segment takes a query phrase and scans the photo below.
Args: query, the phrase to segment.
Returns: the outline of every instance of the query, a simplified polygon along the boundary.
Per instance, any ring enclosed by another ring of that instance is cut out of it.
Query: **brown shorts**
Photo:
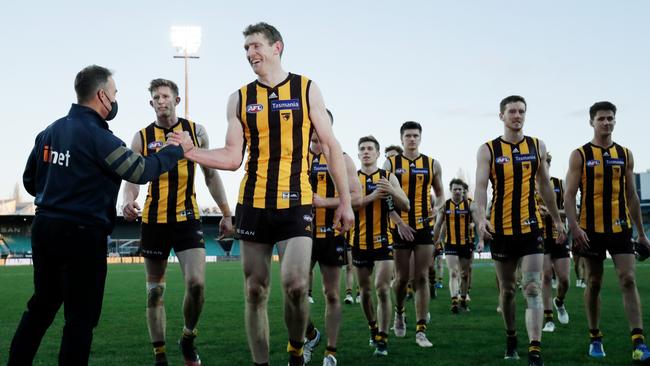
[[[312,263],[318,263],[321,265],[340,267],[347,264],[347,255],[345,247],[346,245],[344,235],[339,235],[328,238],[314,238],[313,242],[311,259]]]
[[[263,209],[245,205],[238,204],[236,208],[236,216],[235,220],[236,234],[236,238],[245,241],[249,241],[261,243],[275,244],[281,241],[300,236],[312,237],[312,223],[313,217],[311,205],[305,205],[293,207],[285,209]]]
[[[148,258],[166,260],[169,256],[172,249],[176,252],[180,252],[184,250],[198,248],[206,248],[200,221],[198,220],[189,220],[182,222],[158,224],[158,223],[153,224],[143,223],[141,227],[141,241],[140,241],[143,257]]]
[[[490,245],[491,255],[493,260],[501,261],[512,260],[516,260],[524,256],[532,254],[544,254],[544,240],[541,231],[537,230],[529,233],[518,235],[504,235],[492,234],[493,238]]]
[[[362,250],[355,246],[352,247],[352,263],[355,267],[364,268],[369,268],[371,271],[374,267],[374,262],[378,261],[393,260],[393,250],[391,246],[383,246],[377,249],[368,249]]]
[[[550,254],[552,259],[566,258],[570,257],[569,243],[568,238],[563,244],[556,244],[556,240],[552,238],[548,239],[545,239],[545,247],[544,254]]]
[[[446,255],[455,255],[459,257],[469,259],[472,255],[472,244],[459,245],[457,244],[445,244],[444,251]]]
[[[634,244],[631,238],[631,230],[627,230],[620,233],[604,233],[586,232],[589,239],[589,248],[583,248],[575,251],[579,256],[603,260],[606,259],[606,252],[608,251],[612,256],[618,254],[634,254]]]
[[[395,249],[404,249],[413,250],[415,245],[433,245],[433,235],[430,228],[424,228],[422,229],[418,229],[414,235],[414,240],[410,242],[402,239],[399,234],[397,229],[392,229],[391,231],[394,242],[393,247]]]

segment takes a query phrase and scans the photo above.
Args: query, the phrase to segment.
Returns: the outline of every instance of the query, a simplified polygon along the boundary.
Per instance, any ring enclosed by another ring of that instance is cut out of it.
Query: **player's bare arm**
[[[199,164],[204,167],[222,170],[236,170],[241,166],[243,158],[243,148],[244,144],[243,129],[242,125],[237,115],[239,104],[239,94],[236,92],[230,95],[227,106],[227,121],[228,125],[226,135],[224,147],[215,149],[199,148],[194,148],[185,154],[186,158]]]
[[[639,198],[638,196],[635,183],[634,168],[634,161],[632,153],[629,149],[628,151],[628,162],[625,173],[626,177],[626,196],[630,217],[635,227],[638,234],[637,239],[638,242],[647,246],[650,247],[650,243],[644,231]]]
[[[443,225],[446,219],[446,217],[444,211],[444,206],[441,206],[436,212],[436,221],[434,226],[433,235],[433,242],[436,243],[440,240],[440,238],[442,231]]]
[[[574,246],[578,249],[582,247],[589,247],[588,243],[589,239],[584,231],[580,227],[577,220],[576,197],[579,187],[581,179],[583,160],[582,156],[578,150],[574,150],[571,154],[569,163],[569,167],[565,181],[566,183],[566,188],[564,198],[565,211],[568,223],[569,229],[572,235]]]
[[[479,220],[481,216],[478,207],[474,200],[470,205],[470,212],[472,216],[474,222],[473,221],[470,225],[470,230],[474,230],[475,224],[473,224]],[[482,252],[484,248],[484,241],[481,235],[479,235],[478,242],[476,248],[477,252]]]
[[[491,240],[494,230],[490,223],[486,217],[487,195],[487,189],[490,171],[490,152],[488,146],[484,144],[480,146],[477,155],[476,182],[474,199],[478,212],[475,222],[477,223],[479,235],[485,240]]]
[[[220,233],[220,237],[224,237],[231,236],[234,232],[232,221],[232,213],[229,206],[222,179],[217,171],[213,169],[201,166],[204,176],[206,185],[212,197],[217,204],[222,214],[222,218],[219,225]],[[201,124],[196,124],[196,132],[198,147],[205,149],[209,149],[209,138],[206,130]]]
[[[351,204],[351,197],[348,189],[340,189],[338,188],[348,186],[347,170],[340,145],[333,134],[330,120],[326,110],[322,95],[317,85],[312,82],[309,92],[310,112],[310,118],[315,130],[318,135],[322,151],[328,162],[328,168],[338,192],[340,202],[336,209],[334,216],[334,227],[340,226],[343,232],[348,231],[352,226],[354,222],[354,216]]]
[[[444,188],[442,182],[442,169],[440,164],[438,160],[435,160],[433,166],[433,178],[432,187],[434,192],[435,200],[435,206],[433,212],[437,212],[443,207],[445,203]]]
[[[391,174],[389,178],[390,188],[390,192],[389,192],[392,197],[395,208],[401,211],[405,211],[405,212],[410,210],[410,203],[405,193],[402,189],[397,178],[394,174]]]

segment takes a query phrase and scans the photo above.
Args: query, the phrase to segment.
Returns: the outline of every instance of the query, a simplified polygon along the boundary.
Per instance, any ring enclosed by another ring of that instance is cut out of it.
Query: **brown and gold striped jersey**
[[[324,198],[328,198],[339,197],[335,187],[334,181],[329,173],[327,160],[324,154],[314,154],[310,153],[311,158],[310,171],[310,181],[313,192]],[[326,238],[335,236],[341,234],[333,226],[333,221],[335,210],[324,208],[314,208],[314,217],[313,222],[314,228],[313,232],[314,238]]]
[[[625,175],[628,162],[628,150],[614,142],[610,147],[604,148],[588,143],[578,149],[583,161],[582,168],[580,190],[581,194],[580,227],[588,232],[605,233],[619,233],[632,228],[625,194],[626,179]]]
[[[194,183],[196,164],[183,158],[175,168],[163,174],[157,179],[150,182],[142,214],[143,223],[170,223],[186,221],[190,219],[199,219],[200,215],[195,193]],[[177,123],[168,130],[153,123],[139,131],[143,149],[143,156],[154,154],[165,144],[167,133],[174,131],[188,131],[194,143],[198,145],[196,133],[196,124],[180,117]]]
[[[470,202],[467,200],[463,200],[457,203],[455,203],[452,199],[448,199],[445,203],[444,209],[446,230],[446,234],[445,243],[452,245],[465,245],[472,244],[472,240],[470,238],[471,233],[470,226],[471,219]]]
[[[556,205],[559,210],[564,209],[564,201],[563,197],[564,193],[562,180],[555,177],[551,177],[551,185],[553,190],[555,194]],[[544,234],[544,238],[551,238],[556,239],[559,234],[555,228],[551,215],[546,215],[543,219]],[[538,194],[538,204],[544,204],[540,196]]]
[[[396,176],[408,198],[410,203],[410,211],[400,213],[401,218],[410,226],[415,229],[431,228],[434,225],[426,219],[432,214],[431,199],[431,190],[434,178],[434,159],[422,154],[412,161],[401,154],[389,158],[390,166],[390,172]],[[396,227],[394,223],[390,223],[392,228]]]
[[[355,223],[351,232],[351,245],[357,247],[362,250],[373,249],[377,249],[392,245],[393,241],[391,233],[389,229],[389,207],[386,199],[376,200],[355,212]],[[377,171],[369,175],[365,174],[360,169],[357,173],[363,196],[369,195],[375,191],[377,183],[381,178],[389,179],[390,173],[382,169],[378,169]]]
[[[309,163],[308,158],[310,135],[313,127],[309,115],[309,104],[308,95],[311,81],[306,77],[290,73],[285,81],[272,88],[255,81],[239,89],[240,105],[238,115],[243,127],[245,145],[248,152],[244,178],[241,182],[238,203],[258,208],[282,209],[302,205],[312,204],[312,191],[309,181]]]
[[[541,228],[541,218],[535,197],[536,186],[535,179],[540,160],[539,154],[538,139],[529,136],[525,136],[520,142],[513,144],[503,140],[499,137],[486,143],[490,153],[490,179],[493,189],[490,221],[496,233],[502,235],[518,235],[532,232]]]

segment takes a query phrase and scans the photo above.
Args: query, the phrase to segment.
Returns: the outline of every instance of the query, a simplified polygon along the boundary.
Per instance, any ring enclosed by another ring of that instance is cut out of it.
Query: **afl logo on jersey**
[[[510,158],[506,156],[500,156],[495,159],[495,162],[498,164],[506,164],[510,162]]]
[[[156,150],[160,148],[164,145],[164,142],[162,141],[153,141],[147,145],[147,148],[150,150]]]
[[[589,160],[586,162],[586,166],[589,167],[594,167],[600,165],[600,160]]]
[[[264,108],[262,104],[249,104],[251,105],[247,105],[247,110],[246,108],[247,113],[256,113],[261,112]]]

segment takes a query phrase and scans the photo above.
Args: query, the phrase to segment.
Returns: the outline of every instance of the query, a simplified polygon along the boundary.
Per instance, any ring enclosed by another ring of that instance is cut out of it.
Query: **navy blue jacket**
[[[34,148],[29,156],[23,176],[23,183],[27,191],[35,197],[36,214],[105,228],[109,233],[113,229],[116,213],[116,203],[120,185],[123,179],[136,184],[142,184],[152,180],[176,166],[179,159],[183,158],[183,149],[178,146],[168,146],[160,150],[159,153],[144,157],[128,149],[123,141],[113,135],[104,119],[91,108],[77,104],[73,104],[67,116],[56,121],[50,125],[36,137]]]

